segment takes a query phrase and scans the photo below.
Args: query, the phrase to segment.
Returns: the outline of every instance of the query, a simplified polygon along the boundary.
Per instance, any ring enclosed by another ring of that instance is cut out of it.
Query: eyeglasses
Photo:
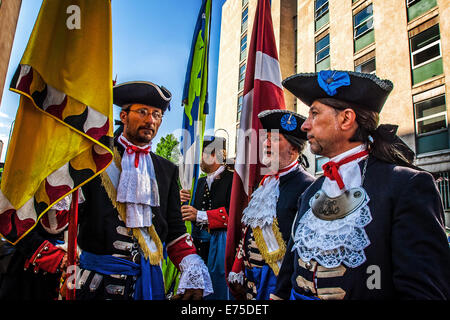
[[[158,121],[162,120],[163,115],[161,112],[155,111],[151,111],[145,108],[140,108],[142,109],[133,110],[129,110],[127,111],[132,111],[138,113],[140,117],[144,119],[150,116],[151,115],[154,120]]]

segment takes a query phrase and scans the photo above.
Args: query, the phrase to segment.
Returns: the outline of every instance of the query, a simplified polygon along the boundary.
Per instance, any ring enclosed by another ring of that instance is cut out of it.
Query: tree
[[[162,137],[157,145],[155,153],[160,156],[178,165],[180,157],[180,152],[178,147],[179,143],[179,142],[175,137],[173,134],[169,134],[164,137]]]

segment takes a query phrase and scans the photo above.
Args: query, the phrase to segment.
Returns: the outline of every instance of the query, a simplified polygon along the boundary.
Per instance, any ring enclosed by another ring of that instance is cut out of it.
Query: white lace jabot
[[[150,153],[145,154],[140,152],[137,156],[139,157],[137,168],[135,163],[136,153],[128,153],[127,149],[123,154],[121,164],[122,170],[117,190],[117,202],[126,203],[126,210],[127,214],[126,221],[126,226],[132,228],[148,227],[152,225],[152,206],[159,207],[159,193],[152,159]],[[122,134],[118,140],[126,150],[128,145],[132,145]],[[136,148],[144,149],[149,146]]]
[[[322,220],[315,216],[310,207],[300,220],[294,235],[294,245],[292,250],[296,250],[303,261],[307,262],[313,259],[326,268],[333,268],[343,264],[353,268],[358,266],[367,261],[363,250],[370,245],[370,241],[364,229],[372,220],[371,213],[368,204],[370,200],[368,194],[358,210],[340,219],[330,221]],[[339,171],[345,185],[345,190],[340,190],[336,182],[326,177],[322,186],[322,190],[330,197],[335,197],[340,195],[346,190],[356,187],[360,187],[362,183],[361,171],[358,163],[365,158],[360,158],[340,166]],[[365,150],[365,145],[360,145],[330,160],[337,162],[349,156]]]
[[[242,222],[252,228],[260,227],[261,228],[272,224],[273,220],[276,216],[276,208],[279,195],[279,184],[280,180],[273,175],[267,177],[263,182],[252,194],[250,202],[243,212]],[[289,165],[290,169],[279,173],[278,176],[283,176],[300,167],[299,166],[296,160]]]

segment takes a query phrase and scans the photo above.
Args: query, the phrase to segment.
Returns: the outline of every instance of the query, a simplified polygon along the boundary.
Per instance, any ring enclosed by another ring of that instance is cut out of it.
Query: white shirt
[[[225,166],[221,166],[212,173],[207,174],[206,180],[207,186],[208,184],[208,189],[211,189],[211,186],[215,178],[225,170]],[[207,212],[202,210],[198,210],[197,212],[197,216],[196,221],[198,223],[204,224],[208,224],[208,219]]]

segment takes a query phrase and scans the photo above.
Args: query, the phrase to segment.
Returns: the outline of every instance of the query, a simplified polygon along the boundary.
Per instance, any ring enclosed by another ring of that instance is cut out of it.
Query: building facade
[[[449,131],[450,65],[450,2],[442,0],[272,0],[272,16],[283,78],[302,72],[313,72],[327,69],[350,70],[376,74],[380,78],[392,80],[394,88],[380,115],[380,123],[390,123],[399,125],[398,135],[416,152],[415,164],[436,176],[446,210],[450,210],[450,135]],[[222,9],[222,18],[216,108],[215,129],[224,129],[228,132],[230,156],[235,154],[236,130],[239,125],[239,116],[242,105],[242,92],[245,73],[246,48],[251,36],[251,29],[256,7],[257,0],[227,0]],[[287,108],[307,116],[308,107],[285,91]],[[311,173],[318,175],[322,173],[321,166],[328,159],[314,156],[307,150]]]
[[[0,104],[2,96],[11,52],[16,28],[22,0],[0,0]]]

